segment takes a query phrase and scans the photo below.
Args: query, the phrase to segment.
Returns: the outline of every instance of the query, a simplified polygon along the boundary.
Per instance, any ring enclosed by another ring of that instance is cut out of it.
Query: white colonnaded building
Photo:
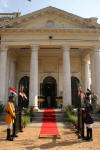
[[[0,16],[0,103],[6,104],[8,99],[9,93],[9,87],[16,88],[19,94],[19,90],[23,90],[25,91],[29,101],[26,105],[33,106],[36,108],[40,107],[39,104],[43,103],[42,107],[49,107],[47,106],[58,107],[60,103],[64,107],[71,104],[76,105],[78,104],[78,100],[77,95],[78,87],[81,85],[84,92],[88,88],[97,94],[98,98],[98,103],[100,103],[100,26],[97,22],[97,18],[83,18],[59,9],[49,6],[51,7],[44,8],[35,12],[30,13],[22,16],[21,13],[1,13]],[[17,100],[18,103],[18,97]]]

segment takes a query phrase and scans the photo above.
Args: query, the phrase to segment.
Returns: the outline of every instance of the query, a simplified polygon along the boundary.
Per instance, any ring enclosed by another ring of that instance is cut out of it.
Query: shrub
[[[0,115],[4,110],[4,105],[2,104],[0,104]]]
[[[70,122],[75,123],[77,122],[77,116],[74,115],[69,112],[67,112],[66,115],[67,118],[65,119]]]
[[[96,113],[100,114],[100,105],[97,105],[96,108]]]
[[[34,111],[34,107],[32,105],[30,108],[30,115],[33,115]]]
[[[21,122],[22,126],[26,127],[26,125],[30,123],[30,116],[26,115],[23,115],[21,119]]]
[[[74,109],[73,105],[69,105],[66,107],[66,111],[69,112],[73,112],[73,107]]]
[[[72,122],[72,123],[76,123],[77,121],[77,116],[75,110],[74,112],[74,107],[72,105],[68,105],[66,108],[66,120]]]
[[[29,108],[24,108],[22,114],[22,126],[24,126],[24,127],[31,122],[32,122],[32,120],[34,109],[35,108],[31,107]]]
[[[30,107],[29,113],[30,112],[31,121],[32,123],[32,118],[34,114],[34,107]]]
[[[30,111],[29,108],[23,108],[23,114],[26,115],[30,115]]]

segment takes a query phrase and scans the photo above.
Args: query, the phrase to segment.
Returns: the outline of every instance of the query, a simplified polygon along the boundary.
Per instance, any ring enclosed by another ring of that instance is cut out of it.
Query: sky
[[[74,14],[85,18],[96,17],[98,17],[98,23],[100,23],[100,0],[31,0],[31,2],[30,2],[26,0],[0,0],[0,13],[5,12],[5,13],[10,12],[21,12],[22,14],[23,15],[46,7],[51,6],[61,9]]]

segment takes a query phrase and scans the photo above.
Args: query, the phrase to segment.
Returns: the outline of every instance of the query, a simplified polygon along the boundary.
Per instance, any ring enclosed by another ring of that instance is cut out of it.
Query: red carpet
[[[43,121],[40,133],[39,138],[42,137],[44,137],[50,135],[57,135],[55,136],[60,137],[56,122],[56,115],[54,109],[45,109],[44,112]]]

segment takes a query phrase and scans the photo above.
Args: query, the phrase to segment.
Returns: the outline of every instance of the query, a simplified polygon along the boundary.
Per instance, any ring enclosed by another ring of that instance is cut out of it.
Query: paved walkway
[[[18,133],[18,138],[16,138],[13,142],[7,141],[6,140],[6,125],[4,121],[0,121],[0,150],[50,150],[48,149],[57,150],[61,150],[59,149],[66,150],[100,150],[100,122],[95,122],[94,125],[93,132],[93,136],[94,140],[91,142],[87,142],[83,141],[80,139],[78,139],[76,133],[75,135],[75,130],[74,130],[72,125],[69,123],[63,123],[59,122],[57,123],[59,132],[61,136],[61,139],[56,139],[55,137],[51,138],[44,138],[38,139],[38,138],[40,131],[41,127],[41,123],[37,122],[29,125],[25,128],[23,133]]]
[[[5,125],[1,125],[0,128],[0,150],[36,150],[43,149],[61,150],[59,149],[66,150],[100,150],[100,127],[96,128],[93,129],[94,140],[91,142],[85,142],[80,139],[78,139],[76,134],[74,132],[73,128],[67,128],[64,126],[60,127],[59,125],[59,130],[61,137],[61,139],[50,138],[46,138],[38,139],[39,131],[40,133],[40,129],[39,125],[37,128],[35,125],[30,124],[29,126],[25,128],[23,133],[19,133],[18,136],[20,137],[16,138],[13,142],[10,142],[5,140],[6,134],[6,127]]]

